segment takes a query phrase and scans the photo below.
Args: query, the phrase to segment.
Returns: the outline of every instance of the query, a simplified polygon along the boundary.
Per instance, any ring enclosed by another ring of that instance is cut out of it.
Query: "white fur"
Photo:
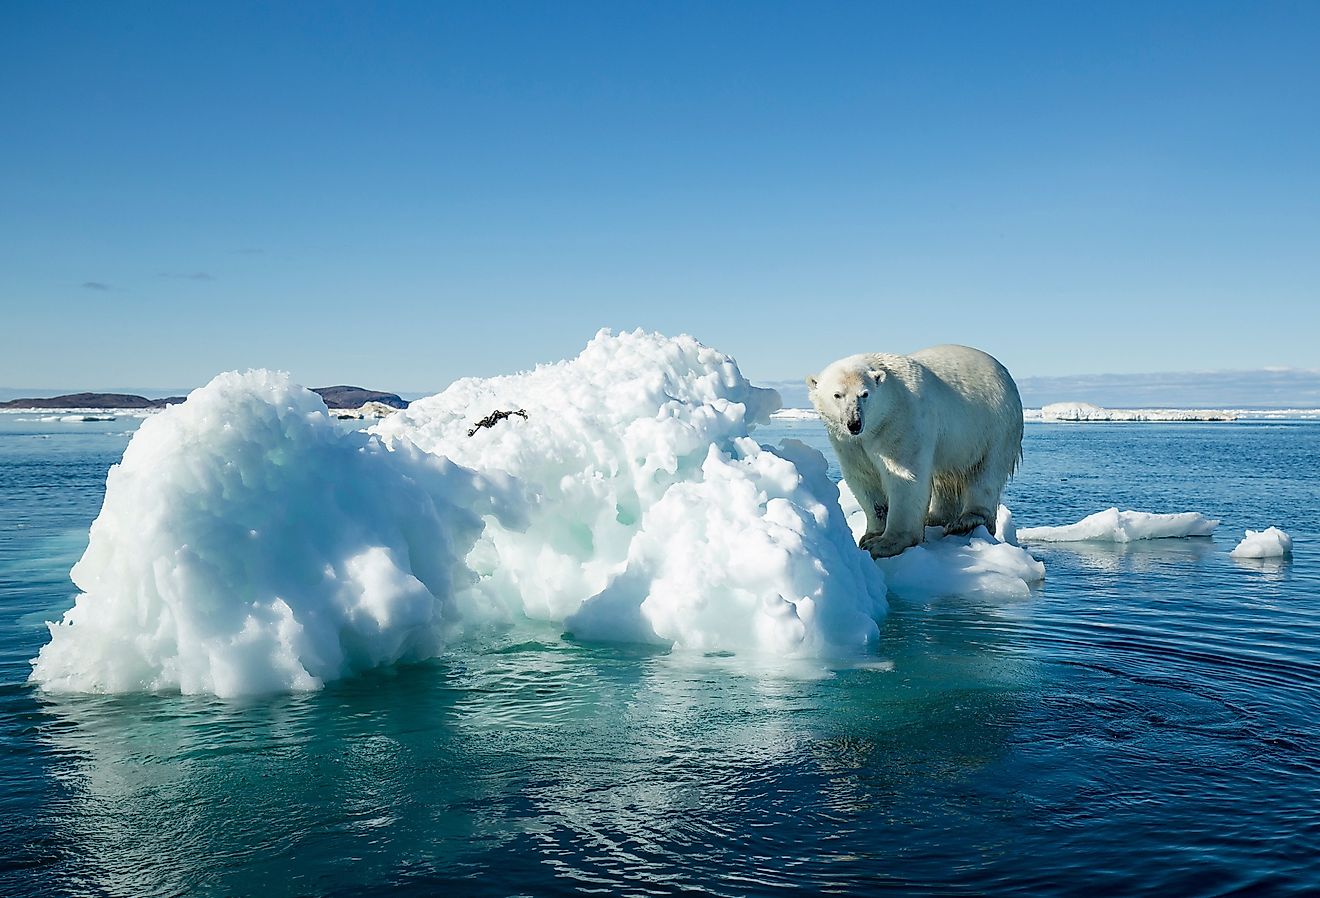
[[[807,377],[810,396],[824,423],[846,479],[867,515],[867,530],[859,544],[876,557],[892,556],[922,541],[926,524],[942,526],[947,533],[964,534],[983,524],[993,533],[1000,494],[1021,457],[1023,420],[1020,396],[1011,375],[996,359],[978,349],[944,344],[907,355],[877,353],[850,356],[832,363],[817,377]]]

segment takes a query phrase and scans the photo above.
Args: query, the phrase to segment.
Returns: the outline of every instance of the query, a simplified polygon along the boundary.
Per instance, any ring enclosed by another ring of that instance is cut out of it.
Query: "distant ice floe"
[[[1120,511],[1115,507],[1091,515],[1070,525],[1018,528],[1017,537],[1024,542],[1058,542],[1097,541],[1123,543],[1140,540],[1210,536],[1220,522],[1195,512],[1164,514],[1130,511]]]
[[[1059,402],[1043,406],[1037,413],[1040,420],[1057,422],[1230,422],[1237,419],[1237,414],[1225,411],[1164,409],[1109,409],[1082,402]]]
[[[819,415],[815,409],[799,408],[780,408],[769,416],[773,420],[803,420],[810,421],[819,419]]]
[[[999,506],[996,528],[999,539],[982,526],[966,536],[945,536],[941,528],[927,527],[924,542],[894,557],[879,559],[876,563],[884,573],[888,589],[894,594],[909,598],[949,595],[980,594],[1012,597],[1029,595],[1031,587],[1045,580],[1045,566],[1016,544],[1012,515],[1006,507]],[[866,530],[865,514],[846,482],[840,484],[840,499],[854,537],[859,540]]]
[[[13,420],[26,423],[76,423],[109,422],[124,418],[141,419],[156,413],[158,409],[60,409],[58,414],[34,414],[34,412],[48,410],[16,409],[0,410],[0,415],[6,414],[15,416]]]
[[[1194,422],[1231,422],[1245,420],[1309,420],[1320,419],[1320,409],[1252,409],[1248,408],[1230,409],[1191,409],[1157,408],[1111,409],[1083,402],[1060,402],[1046,405],[1038,409],[1024,409],[1024,421],[1078,423],[1089,422],[1141,423]]]
[[[1271,526],[1262,531],[1246,530],[1244,539],[1231,551],[1231,557],[1238,559],[1281,559],[1291,557],[1292,551],[1292,539],[1290,535],[1275,527]]]

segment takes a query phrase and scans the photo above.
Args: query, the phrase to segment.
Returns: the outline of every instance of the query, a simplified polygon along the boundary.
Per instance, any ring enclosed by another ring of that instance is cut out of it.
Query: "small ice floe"
[[[1262,531],[1246,530],[1244,539],[1229,554],[1236,559],[1282,559],[1292,557],[1292,540],[1289,534],[1275,527],[1271,526]]]
[[[1121,543],[1143,540],[1210,536],[1220,521],[1196,512],[1165,514],[1131,511],[1120,511],[1115,507],[1090,515],[1070,525],[1022,528],[1017,531],[1018,538],[1027,542],[1066,542],[1097,541]]]
[[[940,528],[927,528],[926,540],[896,556],[877,560],[877,564],[884,573],[890,592],[906,598],[919,598],[971,594],[1019,597],[1029,595],[1032,586],[1045,580],[1045,566],[1021,547],[996,539],[983,526],[964,536],[945,536]]]

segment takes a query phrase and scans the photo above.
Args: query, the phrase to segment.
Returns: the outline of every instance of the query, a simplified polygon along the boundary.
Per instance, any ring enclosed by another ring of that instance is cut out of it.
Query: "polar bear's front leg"
[[[865,514],[866,530],[858,543],[864,550],[871,541],[879,539],[886,529],[888,514],[888,500],[877,477],[874,482],[862,482],[854,489],[854,493]]]
[[[931,499],[930,462],[908,466],[887,458],[881,471],[885,492],[889,500],[888,516],[883,534],[874,539],[863,539],[861,546],[875,558],[890,557],[920,543],[924,537],[924,526]]]

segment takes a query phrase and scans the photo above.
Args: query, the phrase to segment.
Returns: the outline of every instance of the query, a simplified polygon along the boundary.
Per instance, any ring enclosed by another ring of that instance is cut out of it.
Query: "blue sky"
[[[1320,366],[1320,3],[737,4],[733,3],[76,3],[8,1],[0,9],[0,385],[37,387],[194,386],[225,368],[280,367],[310,384],[349,382],[402,391],[433,390],[464,374],[491,375],[574,354],[601,326],[687,332],[734,355],[754,379],[794,379],[844,354],[960,341],[990,349],[1020,375]]]

